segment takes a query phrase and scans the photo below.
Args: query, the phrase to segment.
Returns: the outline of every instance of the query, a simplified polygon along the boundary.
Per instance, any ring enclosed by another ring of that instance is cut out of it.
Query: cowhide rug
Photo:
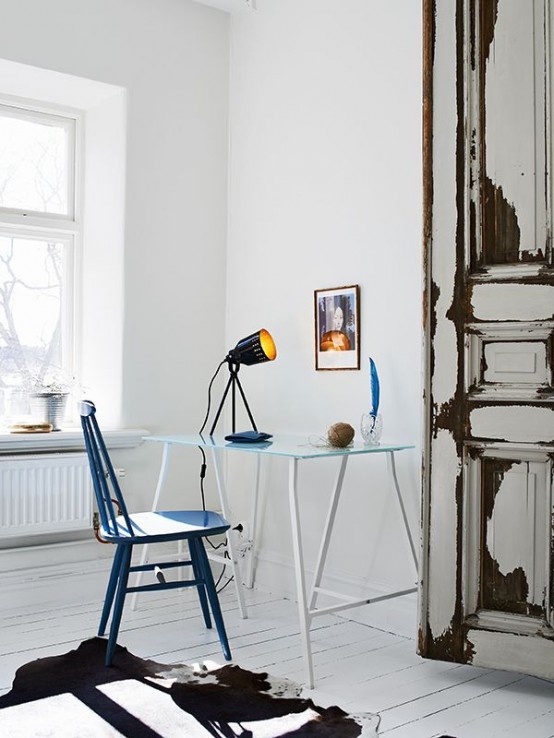
[[[300,695],[303,688],[287,680],[271,678],[267,673],[252,673],[232,664],[210,670],[205,667],[192,668],[183,664],[166,665],[138,658],[122,647],[117,648],[112,667],[104,667],[105,639],[94,638],[84,642],[75,650],[63,655],[33,661],[18,669],[11,692],[0,698],[0,737],[9,738],[141,738],[276,738],[284,736],[288,738],[372,738],[377,736],[378,715],[350,715],[337,707],[322,708]]]

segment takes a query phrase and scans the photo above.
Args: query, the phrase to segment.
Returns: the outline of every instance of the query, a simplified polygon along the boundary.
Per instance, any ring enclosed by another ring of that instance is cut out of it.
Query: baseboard
[[[417,593],[364,606],[360,606],[337,613],[337,617],[342,617],[409,638],[415,638],[417,631]],[[281,596],[296,600],[297,596],[293,563],[291,559],[272,552],[262,551],[257,553],[254,588],[264,591],[268,591]],[[335,570],[329,568],[322,583],[324,587],[355,597],[376,597],[394,591],[412,588],[413,582],[399,582],[393,583],[374,580],[369,581],[354,577],[347,572]],[[313,571],[307,569],[306,574],[307,586],[313,579]]]
[[[59,607],[85,601],[102,601],[108,577],[113,551],[111,546],[103,546],[95,541],[74,542],[0,551],[0,586],[3,596],[0,600],[0,612],[42,603],[46,606]],[[342,611],[338,616],[410,638],[415,638],[417,626],[417,598],[415,593],[394,599]],[[291,558],[263,550],[256,555],[254,588],[293,600],[297,597],[293,562]],[[345,572],[329,568],[322,586],[356,597],[384,595],[394,589],[405,589],[411,586],[410,582],[392,583],[374,580],[369,582]],[[155,555],[172,555],[159,545]],[[313,579],[313,572],[309,570],[305,574],[308,583]]]
[[[91,538],[85,541],[77,541],[0,550],[0,590],[3,596],[0,600],[0,612],[43,603],[47,606],[58,607],[80,602],[103,601],[114,552],[112,544],[102,544]],[[176,549],[174,545],[155,544],[150,546],[149,557],[154,556],[160,560],[174,558]],[[134,563],[138,562],[142,549],[138,548],[134,556]]]
[[[103,602],[113,557],[113,545],[101,544],[93,540],[34,546],[0,550],[0,613],[40,605],[53,609],[83,602]],[[164,561],[174,559],[177,550],[175,544],[151,544],[148,552],[150,560]],[[143,549],[139,547],[134,551],[133,562],[138,564]]]
[[[0,606],[0,611],[4,612],[42,604],[46,607],[62,607],[78,603],[93,601],[102,601],[112,559],[97,556],[93,557],[89,547],[81,547],[68,544],[61,547],[33,547],[33,551],[21,551],[19,560],[13,553],[8,559],[17,559],[11,562],[0,553],[0,587],[3,593]],[[42,555],[42,562],[36,563],[36,557]],[[76,557],[72,560],[68,558],[72,553]],[[39,551],[35,548],[44,548],[49,550]]]
[[[33,545],[20,546],[0,549],[0,576],[10,570],[15,570],[43,566],[55,565],[78,560],[93,560],[111,555],[110,551],[103,552],[103,547],[109,550],[110,546],[99,544],[90,534],[87,539],[58,542],[40,543]]]

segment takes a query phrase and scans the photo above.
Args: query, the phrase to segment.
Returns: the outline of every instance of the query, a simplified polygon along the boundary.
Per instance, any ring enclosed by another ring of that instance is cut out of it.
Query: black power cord
[[[218,594],[225,589],[228,585],[230,583],[234,580],[233,576],[227,578],[226,582],[218,589],[217,589],[223,577],[226,570],[226,564],[224,564],[220,574],[216,582],[215,581],[216,590]],[[229,555],[227,551],[225,551],[224,558],[230,559]]]
[[[211,390],[214,382],[221,368],[226,362],[224,359],[218,366],[215,372],[210,381],[208,388],[208,401],[206,413],[205,417],[199,432],[200,436],[204,430],[208,420],[211,408]]]
[[[207,408],[203,423],[199,431],[199,435],[202,435],[210,415],[211,407],[211,392],[213,384],[219,372],[225,361],[223,360],[218,366],[210,381],[208,388],[208,397]],[[204,483],[207,468],[206,455],[203,448],[199,446],[199,450],[202,456],[202,461],[200,469],[200,488],[202,503],[202,510],[206,510],[205,500]]]
[[[208,388],[208,397],[206,413],[201,427],[198,435],[202,435],[209,418],[211,409],[211,392],[213,384],[221,368],[226,363],[224,359],[218,366],[209,383]],[[200,490],[202,505],[202,509],[206,511],[204,483],[207,467],[206,455],[203,447],[197,446],[202,456],[202,460],[200,468]],[[215,584],[217,593],[219,593],[235,578],[230,576],[220,589],[217,589],[223,577],[226,570],[226,564],[224,564],[221,572]],[[213,550],[217,550],[227,546],[227,541],[214,545],[208,536],[206,539]],[[225,558],[230,559],[227,549],[224,554]]]

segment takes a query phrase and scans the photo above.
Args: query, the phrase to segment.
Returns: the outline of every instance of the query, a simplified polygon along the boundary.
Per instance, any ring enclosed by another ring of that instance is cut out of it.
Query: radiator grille
[[[43,454],[0,457],[0,537],[19,536],[81,530],[91,527],[92,517],[92,488],[87,456],[81,453]]]

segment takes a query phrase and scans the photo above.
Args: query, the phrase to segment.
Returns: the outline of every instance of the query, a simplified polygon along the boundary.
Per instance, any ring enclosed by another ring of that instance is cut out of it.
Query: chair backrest
[[[122,528],[127,527],[128,536],[133,534],[132,526],[121,490],[110,458],[95,416],[96,408],[93,402],[85,399],[78,404],[87,455],[89,462],[100,519],[105,532],[110,535],[120,535]],[[124,525],[120,518],[119,525],[116,519],[120,513],[126,524]]]

